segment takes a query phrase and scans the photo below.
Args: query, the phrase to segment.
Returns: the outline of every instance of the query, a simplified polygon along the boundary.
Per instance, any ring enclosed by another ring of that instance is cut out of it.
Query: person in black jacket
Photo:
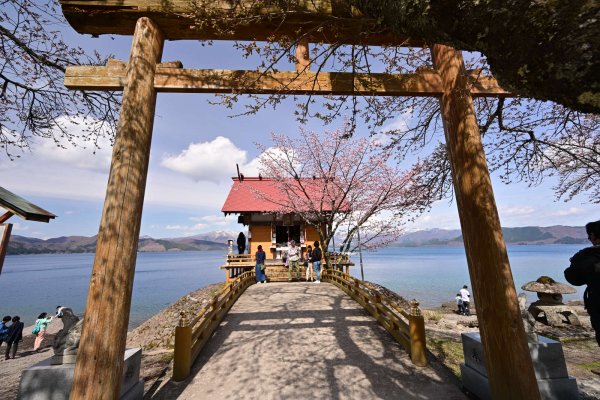
[[[584,304],[587,311],[590,316],[591,323],[596,335],[596,340],[600,347],[600,221],[586,223],[586,231],[593,246],[585,248],[576,253],[570,260],[571,264],[564,272],[565,277],[568,282],[576,286],[587,285],[584,295]],[[600,375],[600,371],[593,370],[592,372]]]
[[[315,240],[314,244],[314,248],[311,254],[311,259],[313,263],[313,267],[315,271],[316,275],[316,279],[315,283],[319,284],[321,279],[321,270],[322,256],[322,252],[319,246],[319,242]]]
[[[12,358],[14,359],[18,348],[18,344],[22,339],[22,333],[24,325],[23,322],[20,322],[20,316],[14,316],[12,320],[12,324],[9,328],[7,339],[7,348],[5,354],[5,360]],[[12,355],[9,355],[11,351],[12,347]]]
[[[238,253],[240,254],[244,254],[246,246],[246,238],[243,232],[240,232],[238,236],[237,241]]]

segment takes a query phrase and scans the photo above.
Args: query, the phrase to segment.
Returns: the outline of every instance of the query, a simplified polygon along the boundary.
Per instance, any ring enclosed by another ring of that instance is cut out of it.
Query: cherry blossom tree
[[[373,137],[350,137],[351,124],[346,123],[341,129],[320,133],[301,130],[297,137],[273,134],[273,148],[260,147],[263,151],[260,169],[261,175],[274,180],[285,195],[280,199],[266,198],[278,205],[282,213],[296,213],[304,222],[316,228],[324,248],[328,248],[334,237],[342,237],[340,251],[352,251],[357,249],[358,244],[355,239],[360,228],[362,248],[372,249],[392,242],[401,234],[403,224],[428,208],[431,202],[430,193],[415,177],[420,176],[418,165],[407,171],[403,170],[394,159],[392,151],[381,146]]]

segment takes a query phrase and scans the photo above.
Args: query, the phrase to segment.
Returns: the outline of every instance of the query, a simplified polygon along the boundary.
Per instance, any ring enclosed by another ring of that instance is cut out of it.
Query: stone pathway
[[[152,399],[322,399],[466,399],[465,395],[460,391],[457,379],[436,362],[425,368],[413,366],[408,355],[390,335],[357,303],[335,286],[325,283],[270,283],[253,285],[241,296],[201,353],[192,369],[191,377],[182,383],[169,382],[152,395]]]

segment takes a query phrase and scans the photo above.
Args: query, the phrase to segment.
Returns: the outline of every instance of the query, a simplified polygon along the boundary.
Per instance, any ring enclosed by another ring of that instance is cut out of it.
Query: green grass
[[[435,355],[438,360],[451,370],[451,371],[457,378],[461,379],[460,367],[460,363],[464,362],[463,348],[461,342],[457,342],[449,339],[445,339],[427,338],[427,348]]]
[[[577,364],[578,367],[588,370],[595,369],[600,369],[600,361],[593,361],[593,362],[582,364]]]
[[[429,321],[439,321],[442,319],[442,315],[440,312],[428,310],[424,310],[423,313],[424,318]]]

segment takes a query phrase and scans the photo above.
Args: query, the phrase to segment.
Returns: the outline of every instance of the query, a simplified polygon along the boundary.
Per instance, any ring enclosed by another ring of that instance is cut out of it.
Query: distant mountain
[[[239,232],[233,231],[214,231],[189,237],[157,239],[147,236],[140,237],[138,244],[138,251],[143,252],[227,250],[227,242],[230,238],[235,241]],[[45,240],[14,235],[10,239],[7,254],[74,253],[93,253],[96,249],[97,236],[90,237],[80,236],[64,236]],[[518,244],[588,244],[587,237],[584,227],[551,226],[549,227],[529,227],[503,228],[504,238],[507,243]],[[462,236],[460,230],[431,229],[407,233],[400,237],[395,245],[404,246],[462,245]]]
[[[30,238],[13,234],[10,239],[7,254],[33,254],[56,253],[93,253],[96,249],[97,236],[90,237],[80,236],[66,236],[44,240],[35,238]],[[184,251],[227,250],[227,241],[218,242],[194,238],[154,239],[148,236],[144,236],[139,239],[138,246],[138,251],[145,252]]]
[[[588,244],[587,235],[584,227],[558,226],[551,226],[549,227],[524,227],[502,228],[505,241],[511,244]],[[445,245],[460,245],[463,241],[462,235],[460,230],[432,229],[407,233],[399,238],[396,244],[402,246],[422,246]]]
[[[239,231],[213,231],[188,237],[180,238],[176,238],[164,239],[166,240],[177,241],[179,242],[185,240],[199,240],[220,243],[227,244],[228,240],[230,239],[235,241],[239,235]]]

